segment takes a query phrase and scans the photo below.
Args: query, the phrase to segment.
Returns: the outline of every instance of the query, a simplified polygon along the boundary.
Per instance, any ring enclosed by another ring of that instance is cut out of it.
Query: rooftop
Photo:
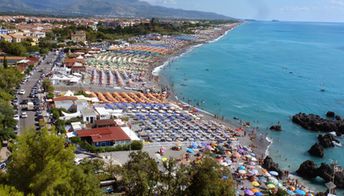
[[[107,128],[103,128],[85,129],[77,131],[78,138],[79,137],[91,137],[93,142],[97,142],[114,141],[130,141],[130,137],[119,127],[105,127]]]

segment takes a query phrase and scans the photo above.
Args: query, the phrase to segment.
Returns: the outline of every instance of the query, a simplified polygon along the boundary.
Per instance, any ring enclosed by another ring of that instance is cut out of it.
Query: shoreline
[[[220,40],[224,37],[228,35],[234,29],[243,23],[237,23],[234,27],[227,30],[219,36],[203,42],[194,44],[195,45],[190,44],[179,50],[173,54],[163,60],[157,65],[150,70],[150,75],[157,78],[157,84],[163,89],[167,89],[167,91],[170,95],[168,98],[170,101],[189,106],[196,109],[200,114],[225,126],[231,130],[234,130],[238,128],[245,128],[245,134],[239,137],[239,144],[243,146],[251,148],[254,153],[262,160],[269,156],[269,150],[273,143],[273,139],[269,138],[267,134],[257,133],[254,127],[245,127],[245,121],[236,122],[226,119],[220,119],[216,117],[216,115],[192,105],[193,104],[186,103],[179,99],[177,95],[173,91],[173,83],[165,76],[161,74],[164,69],[176,60],[191,52],[195,49],[204,45],[214,43]],[[294,179],[301,179],[297,176],[291,175],[287,178]],[[302,182],[301,186],[305,187],[307,190],[311,191],[311,187],[305,186]],[[292,173],[288,169],[284,170],[282,171],[288,171],[288,173]]]
[[[231,120],[220,119],[216,118],[216,114],[212,114],[212,113],[202,109],[198,108],[198,107],[180,100],[176,94],[172,90],[170,81],[165,77],[161,73],[164,69],[176,60],[186,55],[191,52],[195,49],[200,47],[206,44],[214,43],[220,40],[229,34],[233,30],[239,26],[243,24],[242,22],[237,24],[233,27],[228,29],[218,36],[200,43],[192,44],[186,46],[175,53],[166,58],[161,64],[151,69],[149,73],[154,77],[158,77],[158,81],[157,84],[161,87],[167,87],[168,91],[170,95],[168,99],[173,102],[180,103],[196,109],[201,114],[206,116],[233,130],[238,128],[242,128],[244,126],[242,123],[230,121]],[[267,136],[257,133],[253,133],[253,130],[251,134],[254,134],[254,138],[250,137],[250,135],[243,136],[244,138],[241,143],[245,146],[255,146],[251,149],[260,157],[265,157],[269,155],[269,149],[273,143],[272,139]]]

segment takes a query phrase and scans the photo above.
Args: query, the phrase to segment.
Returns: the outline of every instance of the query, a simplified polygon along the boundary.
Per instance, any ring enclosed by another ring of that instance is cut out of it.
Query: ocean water
[[[303,23],[281,22],[246,22],[232,31],[217,42],[206,44],[193,50],[166,66],[161,73],[172,85],[175,93],[180,98],[212,113],[224,116],[227,120],[231,120],[235,117],[251,122],[252,126],[257,126],[273,140],[269,153],[282,167],[291,171],[296,171],[299,165],[305,160],[310,159],[318,163],[335,161],[344,166],[344,148],[338,147],[326,150],[324,159],[320,159],[309,156],[307,151],[317,140],[317,134],[303,129],[291,122],[291,116],[299,112],[314,113],[324,116],[329,109],[344,117],[344,24],[336,23]],[[267,129],[278,122],[282,124],[283,132],[273,132]],[[320,92],[323,87],[326,92]]]

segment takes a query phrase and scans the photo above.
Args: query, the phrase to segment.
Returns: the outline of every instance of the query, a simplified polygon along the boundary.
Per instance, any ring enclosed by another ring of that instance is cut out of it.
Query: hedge
[[[81,146],[80,147],[92,153],[99,153],[108,152],[121,151],[138,150],[142,150],[143,146],[143,143],[140,141],[133,141],[129,144],[112,146],[97,147],[93,145],[92,145],[85,141],[81,141],[80,139],[73,139],[73,137],[71,140],[73,143],[77,143]]]

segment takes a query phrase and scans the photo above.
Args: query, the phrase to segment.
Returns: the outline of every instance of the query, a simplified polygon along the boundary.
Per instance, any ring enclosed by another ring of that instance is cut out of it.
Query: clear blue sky
[[[302,21],[321,21],[344,22],[344,0],[143,0],[155,5],[192,10],[208,11],[239,18],[245,18],[265,20],[277,19],[281,20]]]

